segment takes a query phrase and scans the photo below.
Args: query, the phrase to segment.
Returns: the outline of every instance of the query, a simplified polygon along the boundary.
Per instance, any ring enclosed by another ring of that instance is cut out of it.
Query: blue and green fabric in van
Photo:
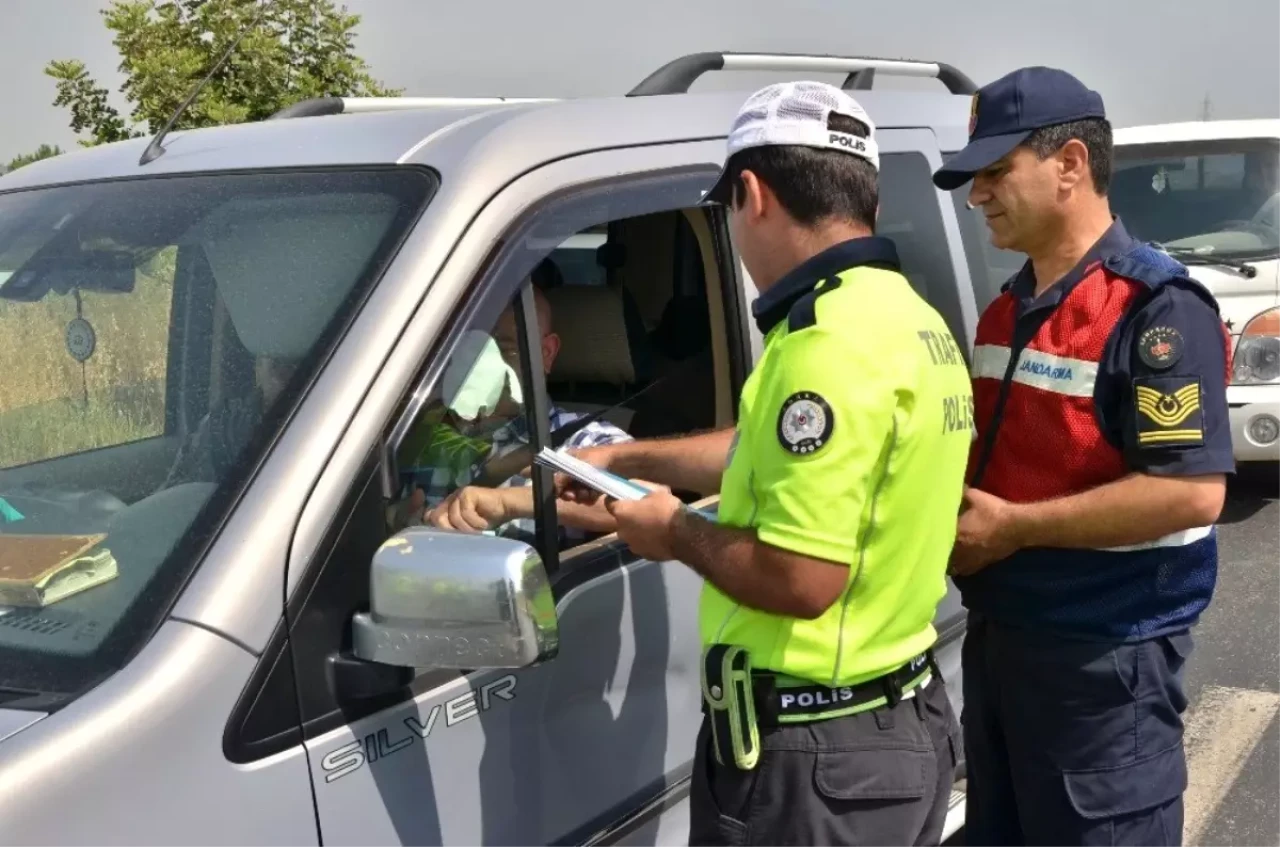
[[[824,685],[851,686],[900,668],[935,644],[935,606],[945,594],[947,569],[972,433],[970,381],[966,362],[941,315],[914,291],[901,272],[896,248],[887,238],[867,237],[840,243],[800,265],[764,293],[752,308],[765,339],[764,352],[742,391],[738,430],[722,482],[719,521],[725,525],[754,529],[759,542],[848,567],[847,587],[841,598],[814,621],[780,616],[741,606],[708,583],[701,599],[700,626],[703,642],[746,646],[755,668]]]

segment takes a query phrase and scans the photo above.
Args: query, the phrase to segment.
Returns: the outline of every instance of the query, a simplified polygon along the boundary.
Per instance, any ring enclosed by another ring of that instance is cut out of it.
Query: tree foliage
[[[62,154],[64,151],[59,147],[55,145],[42,144],[34,152],[17,156],[9,162],[5,170],[12,171],[24,166],[40,160],[53,157]]]
[[[44,71],[57,82],[55,105],[69,109],[72,130],[89,137],[79,142],[88,146],[157,133],[236,38],[245,33],[237,48],[184,113],[174,128],[191,128],[259,120],[299,100],[322,96],[395,96],[401,92],[386,88],[369,74],[367,65],[354,53],[354,31],[361,18],[327,0],[270,0],[264,9],[254,0],[115,0],[102,13],[121,59],[119,69],[126,79],[120,90],[132,109],[127,118],[108,102],[109,90],[96,83],[81,60],[52,60]]]

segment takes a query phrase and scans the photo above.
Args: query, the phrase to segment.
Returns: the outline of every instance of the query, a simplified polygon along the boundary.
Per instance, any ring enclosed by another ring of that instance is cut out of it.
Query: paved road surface
[[[1280,470],[1275,464],[1253,468],[1247,466],[1232,486],[1220,529],[1220,572],[1216,597],[1194,633],[1196,644],[1185,683],[1190,703],[1186,718],[1190,783],[1186,797],[1185,845],[1257,845],[1280,847],[1280,504],[1277,500]],[[964,844],[963,831],[949,843]]]

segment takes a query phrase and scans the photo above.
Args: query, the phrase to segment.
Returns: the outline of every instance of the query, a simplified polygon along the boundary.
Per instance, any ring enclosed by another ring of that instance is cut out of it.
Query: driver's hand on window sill
[[[489,530],[515,519],[529,516],[532,511],[532,494],[526,487],[510,488],[488,488],[477,486],[466,486],[454,492],[434,507],[426,511],[423,517],[423,525],[462,532],[478,533]]]

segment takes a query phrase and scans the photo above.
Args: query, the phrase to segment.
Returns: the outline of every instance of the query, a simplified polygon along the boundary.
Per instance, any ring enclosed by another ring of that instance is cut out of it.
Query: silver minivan
[[[442,393],[504,314],[516,316],[519,399],[505,426],[520,429],[517,458],[564,441],[553,410],[606,419],[638,438],[734,425],[738,392],[762,347],[749,310],[756,292],[733,250],[722,209],[701,203],[722,162],[727,128],[747,92],[688,93],[707,71],[756,71],[780,78],[840,73],[876,122],[883,166],[879,232],[897,242],[907,276],[971,349],[980,291],[1007,275],[964,199],[935,190],[929,176],[965,140],[973,82],[944,63],[814,56],[701,53],[665,65],[625,97],[566,101],[316,99],[260,123],[182,132],[96,147],[37,163],[0,178],[0,780],[0,841],[6,843],[685,844],[690,763],[700,717],[696,575],[680,564],[639,560],[613,537],[560,533],[547,472],[533,472],[534,515],[515,531],[468,535],[399,524],[405,456],[439,433]],[[937,611],[938,656],[958,713],[963,612],[954,588]],[[546,361],[535,328],[534,285],[551,301],[560,350]],[[933,77],[938,91],[873,88],[872,77]],[[946,832],[963,822],[961,768]]]

